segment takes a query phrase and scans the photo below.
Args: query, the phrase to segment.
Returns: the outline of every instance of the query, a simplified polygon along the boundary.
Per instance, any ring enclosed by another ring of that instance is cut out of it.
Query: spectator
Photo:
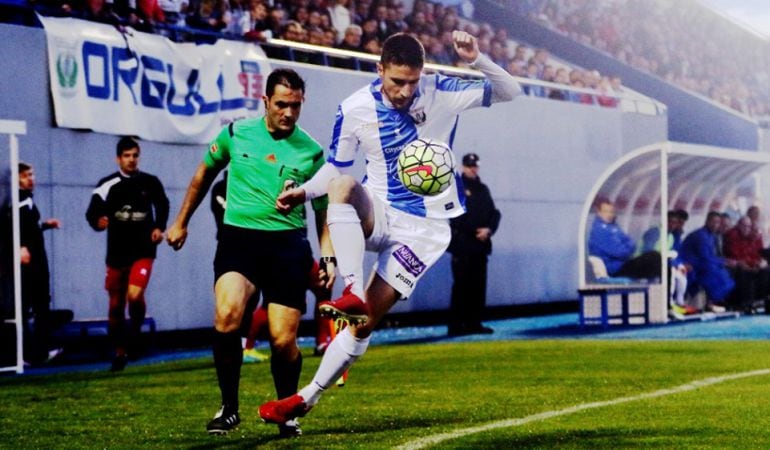
[[[331,20],[331,24],[337,34],[337,38],[335,44],[340,44],[343,40],[343,36],[347,31],[348,27],[353,23],[353,18],[349,6],[349,0],[334,0],[333,4],[328,7],[328,14]]]
[[[261,0],[249,0],[249,5],[248,16],[249,22],[248,31],[244,32],[245,39],[253,41],[260,41],[260,42],[273,37],[272,26],[270,18],[270,13],[265,3]],[[281,14],[284,10],[276,10]]]
[[[250,7],[246,3],[247,0],[229,0],[229,6],[224,16],[224,21],[227,26],[223,29],[223,33],[238,36],[243,36],[250,31],[251,27]]]
[[[371,54],[379,55],[382,49],[380,41],[376,37],[372,37],[367,41],[364,42],[363,47],[364,51]]]
[[[688,280],[691,292],[694,288],[699,286],[706,290],[707,299],[706,310],[714,312],[724,312],[726,308],[722,306],[734,288],[735,284],[727,269],[731,263],[720,256],[717,240],[720,232],[722,220],[719,212],[711,211],[707,216],[705,225],[687,236],[682,243],[681,256],[684,262],[693,268],[689,273]]]
[[[136,0],[137,8],[137,15],[146,30],[153,32],[156,24],[165,24],[166,20],[164,12],[159,4],[159,0]]]
[[[448,334],[454,336],[469,334],[491,334],[493,330],[483,325],[481,321],[486,302],[487,276],[487,267],[488,257],[492,251],[492,236],[498,228],[501,217],[500,211],[496,208],[489,189],[479,178],[479,156],[474,153],[468,153],[462,157],[462,177],[466,199],[466,213],[450,220],[452,235],[448,251],[452,256],[452,271],[454,282],[452,289],[449,317]]]
[[[294,20],[290,20],[285,26],[281,38],[287,40],[297,42],[307,42],[308,37],[308,33],[300,23]]]
[[[361,42],[362,30],[360,26],[354,24],[349,26],[345,29],[344,36],[342,42],[336,47],[343,50],[356,51],[361,51]]]
[[[51,361],[62,353],[62,348],[51,349],[50,335],[56,328],[72,320],[72,310],[51,311],[50,306],[51,301],[50,290],[50,273],[43,231],[60,228],[61,222],[53,217],[40,223],[41,214],[34,202],[35,174],[32,166],[24,162],[18,164],[19,180],[19,206],[21,281],[23,327],[24,335],[24,360],[32,365]]]
[[[636,246],[631,238],[621,230],[615,222],[615,211],[614,206],[609,200],[600,200],[596,208],[596,215],[590,233],[588,244],[589,255],[599,257],[603,261],[610,276],[617,277],[626,277],[636,279],[652,279],[659,278],[661,274],[661,260],[660,253],[656,251],[650,251],[633,258]]]
[[[187,17],[186,22],[190,27],[211,31],[222,31],[226,26],[225,19],[226,5],[223,0],[199,0],[199,2],[193,9],[192,13]]]
[[[111,371],[120,371],[124,369],[129,357],[138,358],[138,344],[140,332],[146,313],[145,291],[149,282],[156,253],[156,246],[162,240],[169,212],[169,202],[160,180],[153,175],[139,170],[140,150],[139,143],[125,136],[117,143],[116,158],[119,171],[101,179],[94,190],[86,214],[87,221],[95,231],[107,231],[107,246],[105,287],[109,295],[109,334],[115,349]],[[127,327],[125,317],[126,304],[129,312],[130,322]]]
[[[770,293],[768,265],[766,260],[762,256],[763,244],[762,237],[756,233],[752,220],[749,216],[744,216],[738,221],[737,225],[724,234],[724,256],[735,262],[730,271],[736,284],[731,297],[732,306],[738,310],[751,313],[754,301],[767,298]]]
[[[182,27],[186,26],[186,18],[188,3],[186,0],[158,0],[158,4],[164,15],[166,24],[170,26]]]

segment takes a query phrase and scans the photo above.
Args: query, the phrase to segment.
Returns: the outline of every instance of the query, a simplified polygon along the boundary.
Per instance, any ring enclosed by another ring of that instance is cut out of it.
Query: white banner
[[[41,18],[47,34],[50,82],[57,126],[67,128],[86,129],[116,135],[134,135],[147,140],[184,144],[208,143],[224,125],[237,119],[262,115],[263,82],[271,69],[263,50],[255,44],[219,39],[215,45],[197,45],[193,43],[175,43],[162,36],[138,32],[128,27],[123,34],[113,26],[69,18]]]

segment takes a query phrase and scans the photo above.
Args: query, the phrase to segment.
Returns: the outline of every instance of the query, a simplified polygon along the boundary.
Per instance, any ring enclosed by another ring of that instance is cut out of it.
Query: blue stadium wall
[[[604,53],[527,19],[516,15],[491,0],[474,1],[476,18],[507,29],[511,38],[518,41],[527,43],[532,46],[545,48],[559,58],[586,69],[597,69],[603,74],[620,76],[623,84],[647,96],[654,98],[668,106],[668,139],[674,141],[723,147],[728,147],[755,151],[759,149],[759,127],[755,121],[720,105],[706,98],[686,91],[668,83],[656,76],[635,69]]]
[[[581,205],[598,175],[622,154],[637,147],[667,139],[667,118],[624,113],[616,110],[521,96],[511,103],[465,112],[460,121],[455,149],[459,155],[472,150],[481,156],[483,180],[489,185],[503,217],[490,261],[489,304],[493,306],[557,301],[576,298],[577,271],[575,242]],[[35,164],[38,181],[35,198],[44,217],[59,217],[63,223],[62,229],[45,232],[51,263],[55,307],[74,309],[77,318],[107,317],[107,297],[103,289],[105,235],[92,231],[83,217],[94,185],[101,177],[116,170],[114,152],[116,136],[55,127],[49,89],[44,30],[0,24],[0,80],[0,119],[26,120],[29,134],[20,138],[21,158]],[[162,330],[210,327],[213,315],[211,263],[215,247],[214,225],[206,199],[190,223],[190,236],[184,249],[176,253],[164,244],[159,249],[148,294],[148,308]],[[329,142],[336,105],[355,87],[367,83],[375,75],[273,61],[274,66],[293,66],[307,79],[308,93],[300,124],[325,145]],[[161,177],[171,201],[171,215],[175,217],[190,178],[206,146],[172,145],[142,141],[142,168]],[[452,278],[447,255],[428,273],[412,297],[396,306],[396,312],[443,310],[448,306]],[[7,139],[0,138],[0,146],[7,146]]]

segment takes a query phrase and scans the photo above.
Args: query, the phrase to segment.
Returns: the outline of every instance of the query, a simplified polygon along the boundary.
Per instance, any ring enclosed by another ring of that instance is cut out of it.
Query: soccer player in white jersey
[[[447,219],[464,214],[463,191],[460,178],[456,176],[451,188],[437,196],[423,197],[406,190],[396,175],[397,157],[402,148],[418,137],[435,139],[452,144],[459,113],[466,109],[511,100],[521,92],[521,87],[507,72],[479,52],[476,39],[468,33],[456,30],[453,34],[454,47],[459,57],[484,74],[486,79],[470,81],[434,74],[422,74],[425,53],[421,44],[412,36],[400,33],[390,37],[384,43],[380,62],[377,66],[379,78],[346,98],[338,108],[328,160],[315,176],[302,185],[286,191],[277,198],[276,207],[284,212],[308,200],[329,193],[327,221],[338,264],[338,270],[347,285],[341,298],[319,304],[319,309],[329,315],[345,317],[353,324],[339,333],[329,346],[311,383],[292,396],[263,404],[259,410],[262,420],[271,423],[282,423],[305,414],[316,404],[324,390],[333,385],[343,372],[366,351],[373,328],[396,302],[410,294],[420,278],[442,255],[450,242],[450,228]],[[365,153],[368,174],[362,185],[349,174],[357,152]],[[364,250],[377,252],[378,258],[376,268],[365,290],[363,275]]]

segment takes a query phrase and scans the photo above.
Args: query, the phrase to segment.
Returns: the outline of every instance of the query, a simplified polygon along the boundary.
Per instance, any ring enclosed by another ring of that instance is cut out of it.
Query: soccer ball
[[[448,145],[435,140],[419,138],[406,145],[399,154],[397,165],[397,173],[402,184],[410,191],[420,195],[433,196],[445,191],[451,184],[454,174],[454,156]]]

